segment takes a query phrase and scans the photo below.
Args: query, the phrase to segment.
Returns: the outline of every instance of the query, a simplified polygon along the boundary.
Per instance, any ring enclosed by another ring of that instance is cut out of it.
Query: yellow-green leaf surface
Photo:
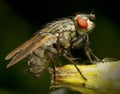
[[[86,65],[77,65],[77,66],[87,80],[83,79],[83,77],[82,77],[74,66],[75,65],[64,65],[66,66],[56,68],[56,72],[55,76],[57,77],[54,77],[54,73],[51,71],[50,71],[52,75],[52,82],[51,80],[52,87],[62,87],[69,88],[73,90],[79,91],[83,94],[120,94],[120,61],[111,61],[107,62],[105,61],[104,63],[102,62],[96,64]]]

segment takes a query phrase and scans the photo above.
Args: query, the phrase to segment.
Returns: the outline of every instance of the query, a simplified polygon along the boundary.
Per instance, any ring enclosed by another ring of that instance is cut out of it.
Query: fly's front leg
[[[72,59],[71,58],[73,57],[69,51],[66,51],[67,53],[63,55],[69,62],[70,60],[70,64],[71,62],[75,67],[79,73],[83,78],[86,82],[87,78],[85,77],[77,66],[76,62]],[[70,57],[67,56],[68,53]]]
[[[93,59],[91,58],[93,58],[98,62],[102,61],[93,53],[89,47],[89,39],[88,35],[87,35],[85,43],[85,49],[86,55],[89,59],[91,63],[95,63]]]

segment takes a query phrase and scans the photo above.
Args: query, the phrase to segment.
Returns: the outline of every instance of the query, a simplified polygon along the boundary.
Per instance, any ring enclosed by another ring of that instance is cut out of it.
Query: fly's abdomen
[[[41,73],[43,73],[45,69],[49,66],[50,61],[48,57],[46,56],[45,51],[45,50],[40,47],[39,48],[35,50],[32,54],[30,54],[28,58],[29,58],[28,63],[28,68],[29,72],[38,77],[39,75],[40,77]]]

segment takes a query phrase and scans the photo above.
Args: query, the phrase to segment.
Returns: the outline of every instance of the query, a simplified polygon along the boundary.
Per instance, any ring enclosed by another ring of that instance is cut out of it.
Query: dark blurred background
[[[96,27],[92,33],[90,35],[90,45],[96,55],[102,59],[105,57],[120,59],[120,52],[119,54],[120,48],[120,29],[119,31],[120,26],[119,7],[120,3],[116,0],[105,1],[101,0],[33,0],[29,1],[21,0],[0,0],[0,94],[52,94],[56,94],[56,92],[50,93],[51,91],[50,89],[49,91],[50,81],[50,76],[48,72],[46,71],[40,78],[36,78],[30,75],[26,75],[24,70],[25,70],[27,65],[27,61],[25,60],[24,60],[8,69],[6,69],[6,65],[10,62],[4,60],[5,56],[12,50],[31,37],[37,31],[44,25],[52,20],[54,20],[62,17],[71,16],[78,12],[85,13],[93,13],[97,16],[95,21]],[[60,93],[58,91],[57,94],[65,94],[66,93],[60,91]],[[73,93],[73,91],[66,91],[72,94]],[[75,94],[79,94],[78,92],[74,92],[74,93]]]

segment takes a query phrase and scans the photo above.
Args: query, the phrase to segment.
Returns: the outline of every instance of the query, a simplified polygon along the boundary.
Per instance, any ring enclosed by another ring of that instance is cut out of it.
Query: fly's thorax
[[[53,35],[54,36],[59,35],[55,38],[51,39],[44,44],[47,46],[49,46],[50,43],[50,45],[54,44],[56,45],[56,44],[60,46],[63,46],[61,47],[66,49],[69,48],[71,44],[71,40],[75,37],[76,33],[76,30],[75,25],[73,20],[69,18],[65,18],[60,20],[47,24],[45,28],[40,31],[41,34],[48,33]]]
[[[74,31],[68,31],[60,33],[59,40],[58,38],[58,43],[57,44],[61,45],[63,48],[68,49],[70,47],[72,39],[76,36],[76,32]]]
[[[66,19],[62,19],[55,21],[54,21],[50,23],[47,24],[47,26],[46,24],[44,28],[40,30],[40,33],[45,33],[43,32],[47,33],[48,32],[53,34],[59,32],[71,31],[75,31],[75,28],[73,20],[68,18],[64,18]]]

